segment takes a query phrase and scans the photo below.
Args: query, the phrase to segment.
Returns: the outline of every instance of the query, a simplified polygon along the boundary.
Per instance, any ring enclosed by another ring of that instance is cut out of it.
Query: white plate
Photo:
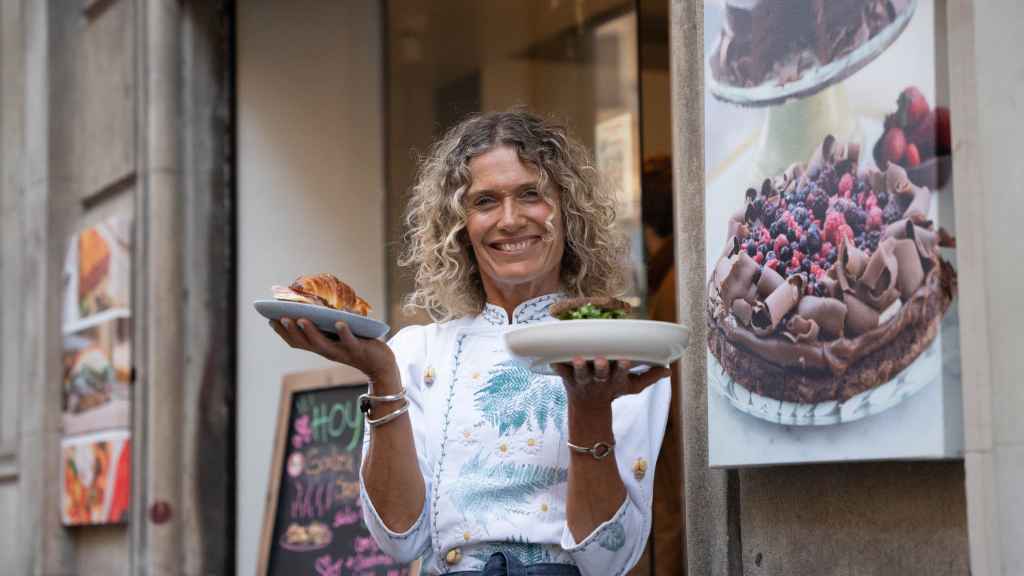
[[[646,320],[618,319],[588,319],[545,322],[514,329],[505,334],[506,345],[513,354],[530,359],[534,370],[549,373],[548,364],[569,362],[576,356],[591,359],[602,356],[612,360],[626,360],[649,365],[666,366],[681,356],[688,342],[688,329],[680,324]]]
[[[308,319],[321,330],[336,338],[337,331],[334,324],[339,321],[345,321],[355,335],[364,338],[377,339],[389,332],[389,326],[384,323],[356,314],[326,307],[302,303],[276,300],[258,300],[253,303],[257,311],[266,318],[276,320],[285,317],[295,320],[302,318]]]

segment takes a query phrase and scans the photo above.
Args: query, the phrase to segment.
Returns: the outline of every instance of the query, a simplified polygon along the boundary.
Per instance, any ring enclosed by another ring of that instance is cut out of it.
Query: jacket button
[[[647,466],[647,461],[643,458],[637,458],[632,467],[633,474],[637,481],[641,480],[645,477],[648,465]]]
[[[462,554],[460,548],[453,548],[446,553],[445,560],[448,565],[454,565],[460,562],[462,558]]]

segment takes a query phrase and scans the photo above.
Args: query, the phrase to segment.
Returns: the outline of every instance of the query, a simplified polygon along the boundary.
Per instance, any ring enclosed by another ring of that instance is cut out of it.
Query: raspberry
[[[830,253],[833,249],[833,245],[830,241],[826,241],[821,248],[820,254],[823,258],[827,258]]]
[[[753,256],[753,260],[758,264],[761,265],[764,259],[764,256],[760,251]]]
[[[773,247],[776,253],[780,252],[781,247],[788,245],[789,241],[786,235],[780,234],[775,239]]]
[[[801,265],[801,261],[797,256],[795,253],[790,260],[790,267],[795,268],[799,268]]]
[[[766,262],[766,266],[774,270],[778,271],[779,266],[779,262],[778,260],[773,258],[774,259],[769,259],[767,263]]]
[[[838,185],[838,193],[846,198],[850,198],[854,183],[853,176],[849,173],[845,173],[840,179]]]
[[[815,263],[811,265],[810,273],[816,278],[821,278],[825,273],[825,269]]]
[[[881,228],[883,223],[883,210],[877,206],[873,206],[869,209],[866,227],[869,230],[876,230]]]

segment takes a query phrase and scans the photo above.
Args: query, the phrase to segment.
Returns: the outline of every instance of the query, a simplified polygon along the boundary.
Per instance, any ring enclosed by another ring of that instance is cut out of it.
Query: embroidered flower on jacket
[[[532,508],[531,515],[539,520],[544,521],[559,519],[564,513],[564,507],[562,503],[553,498],[551,494],[546,493],[541,495],[532,503]]]
[[[507,458],[513,455],[514,451],[513,444],[510,440],[502,439],[496,443],[495,448],[495,454],[502,458]]]
[[[519,443],[518,449],[526,454],[533,455],[540,454],[543,446],[543,440],[541,435],[537,434],[531,434],[522,439]]]
[[[458,431],[457,436],[457,441],[464,446],[472,446],[478,444],[480,440],[478,431],[473,427],[469,426],[465,426]]]

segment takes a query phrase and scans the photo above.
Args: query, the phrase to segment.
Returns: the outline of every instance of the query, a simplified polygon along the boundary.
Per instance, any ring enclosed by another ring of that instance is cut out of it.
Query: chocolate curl
[[[837,275],[833,274],[826,274],[821,276],[818,280],[818,284],[822,286],[827,295],[835,297],[839,297],[840,289],[841,288],[838,284],[835,277]],[[835,266],[832,266],[829,271],[835,270]]]
[[[816,148],[811,158],[808,163],[808,172],[818,172],[823,168],[826,162],[831,160],[833,150],[836,140],[834,136],[830,134],[825,137],[822,144]]]
[[[863,273],[867,263],[868,259],[865,253],[855,246],[851,240],[847,236],[843,243],[845,249],[840,256],[840,261],[842,261],[845,273],[853,280],[859,279]]]
[[[913,186],[908,177],[905,170],[897,164],[890,162],[885,170],[886,190],[891,195],[914,194]]]
[[[720,287],[729,273],[735,261],[734,259],[722,256],[717,263],[713,275],[713,281],[716,286]]]
[[[859,282],[878,297],[881,297],[882,293],[895,287],[899,269],[899,262],[893,252],[893,247],[896,241],[891,238],[882,241],[867,262],[867,266]]]
[[[842,301],[832,298],[824,298],[816,296],[804,296],[800,301],[797,308],[797,315],[815,322],[820,328],[820,334],[828,339],[834,339],[842,336],[848,307]]]
[[[912,295],[922,283],[924,279],[924,272],[915,242],[909,239],[894,241],[894,255],[898,261],[899,271],[897,283],[901,298],[905,302],[909,300]]]
[[[736,319],[741,325],[749,327],[750,326],[753,309],[748,301],[740,299],[735,299],[732,304],[731,310]]]
[[[886,179],[884,174],[875,168],[869,168],[867,172],[866,178],[871,188],[876,194],[887,190],[886,183]]]
[[[894,301],[898,301],[900,297],[900,291],[895,287],[886,289],[880,292],[871,291],[864,283],[857,284],[855,292],[857,297],[872,307],[876,310],[881,311],[890,306]]]
[[[730,258],[741,251],[739,240],[735,235],[731,235],[723,247],[723,251],[720,255],[720,259],[725,258]]]
[[[934,255],[939,242],[939,235],[929,229],[913,225],[909,225],[907,231],[909,236],[915,243],[919,256],[923,259],[930,260]]]
[[[794,343],[799,342],[812,342],[817,340],[820,328],[818,324],[814,321],[803,317],[799,315],[794,315],[786,323],[783,335]]]
[[[910,216],[919,214],[923,217],[927,217],[931,203],[931,193],[929,189],[924,187],[912,186],[914,196],[913,200],[903,214]]]
[[[752,322],[753,326],[763,331],[774,331],[783,317],[787,314],[798,304],[805,281],[803,275],[796,275],[789,278],[766,298],[763,302],[757,302],[754,307]]]
[[[910,228],[915,225],[921,227],[931,228],[932,223],[927,217],[919,213],[911,214],[907,217],[893,222],[884,229],[881,239],[891,238],[901,239],[910,237]]]
[[[879,325],[879,312],[852,295],[847,294],[844,300],[848,309],[845,326],[846,332],[850,337],[855,337],[865,333],[875,328]]]
[[[749,231],[745,223],[745,219],[746,209],[744,208],[731,216],[728,222],[728,236],[741,239],[745,238],[749,235]]]
[[[721,295],[725,307],[730,308],[735,299],[745,297],[749,291],[759,270],[758,264],[745,252],[741,251],[722,283]]]
[[[757,291],[760,298],[765,298],[771,294],[777,287],[785,282],[785,278],[772,268],[765,266],[762,271],[760,278],[757,284]]]

